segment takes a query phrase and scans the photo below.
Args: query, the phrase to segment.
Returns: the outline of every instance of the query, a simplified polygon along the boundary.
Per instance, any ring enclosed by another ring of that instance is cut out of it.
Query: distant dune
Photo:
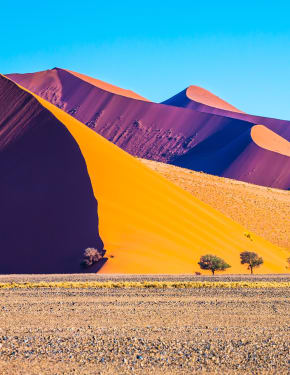
[[[208,107],[208,113],[215,113],[215,109],[219,109],[231,111],[240,113],[244,113],[233,106],[209,91],[197,86],[192,85],[186,89],[169,99],[163,102],[163,104],[189,108],[205,112]]]
[[[256,272],[269,273],[285,273],[285,259],[288,253],[282,249],[253,234],[252,240],[246,237],[246,229],[162,177],[54,105],[36,95],[32,95],[2,76],[0,82],[1,115],[0,120],[0,138],[1,206],[0,217],[2,234],[0,238],[1,257],[0,273],[31,272],[81,272],[79,261],[84,247],[106,245],[108,260],[100,271],[107,273],[191,273],[198,269],[196,263],[202,254],[213,253],[222,257],[233,266],[229,273],[243,273],[247,271],[239,262],[239,251],[252,250],[257,252],[264,258],[265,264]]]
[[[290,239],[288,227],[290,229],[290,196],[289,192],[277,189],[268,188],[256,185],[210,175],[158,162],[140,159],[144,164],[195,196],[253,232],[263,237],[276,245],[286,248],[290,251]]]
[[[290,139],[290,121],[283,120],[252,115],[246,113],[239,110],[230,104],[206,90],[195,86],[191,86],[164,102],[163,104],[196,110],[204,113],[213,114],[234,119],[242,120],[256,125],[257,124],[263,125],[287,140],[289,143]]]
[[[79,73],[68,70],[66,70],[66,71],[87,82],[99,88],[110,92],[119,95],[139,100],[147,101],[149,100],[132,91],[121,88],[105,82]]]
[[[263,125],[256,125],[251,128],[251,136],[253,140],[259,147],[290,157],[290,143],[284,138],[269,129]]]
[[[253,116],[242,113],[221,99],[203,90],[192,87],[177,96],[179,101],[164,102],[171,105],[154,103],[126,96],[125,91],[119,91],[104,83],[76,73],[56,68],[50,71],[27,74],[10,74],[8,77],[28,89],[62,109],[95,131],[132,155],[151,160],[164,162],[199,171],[261,185],[290,190],[290,159],[284,151],[290,139],[290,122]],[[265,126],[279,137],[281,141],[272,143],[271,137],[265,142],[264,134],[261,142],[252,136],[252,127],[257,124]],[[205,104],[196,102],[192,98],[202,100]],[[209,104],[217,106],[212,108]]]

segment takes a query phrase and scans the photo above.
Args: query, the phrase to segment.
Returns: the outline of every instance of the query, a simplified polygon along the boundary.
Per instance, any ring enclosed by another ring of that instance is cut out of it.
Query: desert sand
[[[234,112],[243,113],[243,112],[214,94],[207,90],[203,88],[197,86],[191,85],[186,89],[169,99],[162,103],[169,105],[180,106],[195,109],[201,110],[209,107],[215,109],[215,108]]]
[[[251,136],[253,140],[258,146],[271,151],[279,153],[286,156],[290,157],[290,142],[285,139],[269,129],[263,125],[254,125],[251,130]]]
[[[118,95],[144,101],[148,101],[149,100],[132,91],[121,88],[103,81],[90,77],[86,75],[69,70],[66,69],[66,71],[87,82],[101,89]]]
[[[199,171],[261,185],[284,189],[290,189],[290,178],[288,172],[290,168],[290,159],[277,147],[260,147],[252,140],[251,129],[255,124],[262,124],[286,140],[284,143],[290,140],[290,127],[289,122],[280,120],[257,117],[207,106],[199,103],[197,108],[187,107],[186,103],[198,103],[186,97],[186,92],[177,95],[179,102],[166,105],[138,100],[113,93],[97,86],[89,79],[62,69],[56,68],[50,71],[27,74],[11,74],[7,76],[16,82],[62,109],[107,139],[132,155],[151,160],[159,161]],[[200,106],[205,106],[208,110],[204,110]]]
[[[237,273],[244,272],[244,267],[240,264],[239,252],[249,249],[256,251],[264,258],[265,264],[259,272],[281,273],[285,272],[285,260],[288,252],[252,234],[252,241],[245,235],[246,229],[226,217],[217,211],[149,169],[140,162],[103,138],[62,110],[34,94],[34,96],[41,105],[49,110],[70,132],[79,146],[87,166],[95,197],[98,203],[99,226],[100,236],[105,245],[109,259],[99,272],[110,273],[192,273],[192,264],[196,262],[202,254],[212,252],[226,259],[232,266],[229,273]],[[20,92],[24,90],[17,88]]]
[[[187,191],[191,193],[202,201],[210,205],[258,235],[279,246],[286,248],[290,251],[290,237],[288,228],[290,228],[290,196],[288,191],[277,189],[268,188],[235,180],[214,176],[158,162],[140,159],[144,164]]]

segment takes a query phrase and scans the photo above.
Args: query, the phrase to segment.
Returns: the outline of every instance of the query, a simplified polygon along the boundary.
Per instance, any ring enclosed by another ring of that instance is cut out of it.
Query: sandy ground
[[[290,223],[290,194],[288,191],[259,186],[226,178],[219,177],[182,168],[167,164],[143,159],[139,159],[147,166],[194,195],[201,200],[215,208],[224,214],[245,227],[249,230],[263,237],[272,243],[290,250],[290,237],[289,233]]]
[[[170,289],[163,290],[151,289],[123,289],[28,289],[0,290],[0,373],[12,375],[113,374],[287,374],[289,369],[289,301],[290,293],[289,289]],[[1,276],[0,281],[51,280],[65,280],[114,279],[108,275],[103,276],[91,275],[46,275],[40,276]],[[226,281],[239,279],[289,281],[289,275],[249,276],[219,276],[215,278]],[[115,275],[116,280],[125,280],[179,279],[177,276],[129,276]],[[186,281],[193,276],[179,276]]]

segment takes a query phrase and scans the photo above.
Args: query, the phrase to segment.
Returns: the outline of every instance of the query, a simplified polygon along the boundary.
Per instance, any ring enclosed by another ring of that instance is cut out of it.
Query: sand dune
[[[66,69],[66,71],[83,80],[99,88],[112,93],[123,96],[139,100],[145,101],[149,101],[149,100],[130,90],[127,90],[113,85],[97,79],[90,77],[86,75],[82,74],[69,70]]]
[[[80,270],[79,264],[82,256],[80,249],[92,246],[102,249],[103,245],[98,232],[98,213],[97,202],[94,196],[85,161],[76,142],[68,130],[48,111],[40,105],[38,101],[29,94],[17,87],[10,81],[0,76],[0,171],[1,175],[0,192],[0,246],[1,252],[0,273],[29,273],[42,272],[46,273],[63,272],[76,272]]]
[[[169,99],[162,103],[164,104],[183,107],[199,110],[206,109],[204,108],[210,107],[225,110],[241,113],[244,113],[233,106],[209,91],[197,86],[192,85],[186,89]],[[215,113],[213,111],[208,113]]]
[[[289,192],[278,189],[273,189],[229,179],[198,172],[158,162],[140,159],[144,164],[195,196],[253,232],[263,237],[276,245],[286,248],[290,251],[290,237],[288,228],[290,227],[290,197]]]
[[[189,99],[194,100],[207,105],[210,106],[218,108],[232,111],[237,112],[242,112],[233,106],[217,96],[206,90],[200,87],[191,85],[187,88],[186,93]]]
[[[272,147],[261,147],[252,140],[251,131],[253,124],[263,124],[278,135],[289,141],[290,137],[290,127],[288,122],[269,118],[267,122],[255,122],[255,118],[242,113],[225,111],[225,115],[220,115],[222,110],[218,108],[213,109],[220,112],[216,115],[199,109],[183,108],[179,106],[158,104],[139,100],[115,94],[96,86],[91,79],[78,74],[56,68],[51,71],[29,74],[12,74],[8,77],[62,109],[92,129],[132,155],[151,160],[160,161],[216,175],[267,186],[285,189],[290,189],[290,159],[283,152],[277,151],[277,143]],[[229,113],[245,117],[238,119],[227,115]],[[219,100],[212,95],[211,102]],[[212,111],[213,107],[205,106]]]
[[[206,90],[195,86],[191,86],[162,103],[168,105],[196,110],[200,112],[217,115],[234,119],[242,120],[254,124],[261,124],[268,127],[271,130],[287,140],[290,141],[290,121],[283,120],[252,115],[241,111],[237,109],[233,106]]]
[[[290,157],[290,142],[285,139],[269,129],[263,125],[254,125],[251,130],[251,136],[254,142],[261,147],[268,150],[279,153],[286,156]]]
[[[38,102],[39,111],[49,116],[55,115],[54,123],[61,128],[65,127],[77,143],[86,163],[95,198],[98,204],[99,234],[105,245],[109,259],[100,271],[106,273],[191,273],[196,268],[196,264],[201,254],[211,252],[223,257],[232,265],[231,273],[245,272],[245,267],[239,264],[239,252],[248,249],[259,252],[266,262],[259,272],[281,273],[285,271],[285,259],[288,253],[280,248],[253,234],[251,242],[245,235],[246,229],[165,179],[145,166],[140,162],[111,143],[60,109],[34,94]],[[27,101],[31,101],[31,95],[3,77],[1,83],[9,86],[14,98],[22,97]],[[67,261],[66,272],[70,268],[75,270],[79,257],[75,250],[70,256],[66,253],[59,265]],[[53,265],[55,253],[53,246],[50,250],[50,265]],[[33,262],[33,254],[29,253],[29,259],[35,267],[34,272],[38,272],[38,264]],[[33,243],[34,228],[32,225],[27,234]],[[27,138],[30,132],[13,143],[15,148],[22,138]],[[15,106],[13,101],[7,104],[13,113]],[[1,249],[9,249],[9,243],[1,243]],[[64,147],[62,158],[67,159],[69,155]],[[16,149],[11,148],[11,157],[18,155]],[[42,227],[37,235],[42,236],[47,229]],[[11,175],[18,174],[18,168],[11,169]],[[83,192],[78,198],[81,204],[83,198],[87,193]],[[28,244],[24,242],[21,251],[25,253]],[[42,156],[42,148],[39,147],[38,153],[35,158]],[[2,199],[8,200],[9,196],[1,194]],[[53,137],[47,136],[48,142],[53,142]],[[13,208],[13,199],[8,202]],[[5,164],[5,157],[0,160]],[[78,180],[69,182],[73,185]],[[55,181],[50,181],[53,187]],[[30,195],[30,188],[26,193]],[[14,270],[12,264],[10,272]],[[31,121],[34,117],[32,112]],[[3,268],[3,261],[0,265]]]
[[[191,86],[164,102],[164,104],[192,109],[207,113],[219,115],[225,117],[233,118],[243,120],[251,123],[255,125],[251,128],[251,137],[255,144],[264,149],[270,151],[275,152],[288,157],[290,156],[290,121],[287,121],[276,119],[250,115],[239,110],[230,104],[221,99],[205,89],[195,86]],[[181,164],[181,166],[190,167],[190,163],[187,165]],[[254,179],[247,182],[255,183]],[[230,178],[232,176],[223,175]]]

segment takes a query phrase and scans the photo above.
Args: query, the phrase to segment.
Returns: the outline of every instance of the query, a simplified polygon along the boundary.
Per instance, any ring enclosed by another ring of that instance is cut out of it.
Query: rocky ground
[[[288,374],[290,362],[289,353],[289,305],[290,289],[284,289],[132,289],[59,289],[14,289],[0,290],[0,373],[12,375],[113,374]],[[14,277],[14,281],[30,278],[37,281],[45,279],[88,279],[89,275],[77,276],[46,276],[38,276]],[[9,281],[11,277],[1,276],[0,282]],[[137,281],[143,278],[137,276],[129,278]],[[230,277],[218,276],[219,280],[226,280]],[[281,281],[289,281],[289,277],[280,277]],[[127,279],[123,276],[114,276],[118,279]],[[280,276],[272,276],[276,281]],[[189,276],[180,276],[185,280]],[[264,278],[271,281],[271,276]]]

